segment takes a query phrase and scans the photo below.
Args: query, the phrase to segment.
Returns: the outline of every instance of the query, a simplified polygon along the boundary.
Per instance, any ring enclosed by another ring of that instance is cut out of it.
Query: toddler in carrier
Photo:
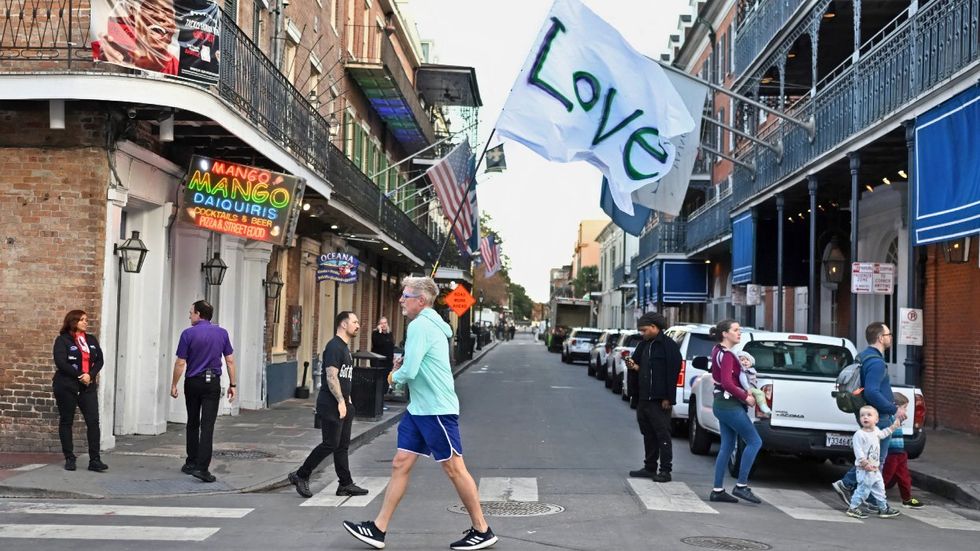
[[[771,416],[771,410],[768,406],[767,400],[764,392],[758,388],[757,372],[754,367],[755,363],[754,357],[747,352],[741,351],[736,354],[741,366],[741,372],[739,376],[739,381],[743,389],[755,398],[757,406],[762,413],[767,417]]]

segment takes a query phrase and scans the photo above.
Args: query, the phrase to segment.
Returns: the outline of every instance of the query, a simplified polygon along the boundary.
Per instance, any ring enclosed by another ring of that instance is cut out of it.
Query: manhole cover
[[[709,549],[715,549],[731,551],[743,551],[766,550],[773,549],[770,545],[756,541],[736,538],[724,537],[699,536],[697,537],[689,537],[681,539],[681,542],[692,546]]]
[[[564,511],[564,507],[557,505],[535,502],[501,501],[481,502],[484,515],[494,517],[520,517],[549,515],[559,513]],[[459,514],[468,514],[467,509],[461,505],[453,505],[448,508],[448,511]]]
[[[259,450],[246,450],[224,449],[220,449],[213,452],[213,456],[228,459],[265,459],[274,457],[275,455],[271,453]]]

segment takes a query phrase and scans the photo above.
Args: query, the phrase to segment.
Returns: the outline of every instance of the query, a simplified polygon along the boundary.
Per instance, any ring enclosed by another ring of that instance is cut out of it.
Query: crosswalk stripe
[[[382,494],[391,477],[362,477],[353,479],[355,484],[369,490],[369,494],[362,496],[335,496],[338,480],[330,480],[322,490],[299,505],[306,507],[337,507],[342,506],[363,507],[369,504],[373,499]]]
[[[241,518],[253,511],[253,508],[211,508],[189,507],[160,507],[93,504],[29,503],[18,502],[14,503],[0,504],[0,513],[56,514],[61,515],[122,516],[181,518]]]
[[[684,482],[676,482],[658,483],[648,479],[639,479],[629,478],[628,483],[634,492],[648,510],[698,513],[719,514],[716,510],[708,505],[692,490]]]
[[[199,527],[195,528],[183,527],[131,526],[111,525],[107,526],[38,524],[0,524],[0,538],[53,539],[114,540],[167,541],[203,541],[218,532],[220,528],[208,527]]]
[[[22,472],[35,470],[46,466],[46,464],[27,464],[9,470],[16,471],[20,471]]]
[[[853,523],[861,523],[860,520],[847,516],[843,511],[834,509],[803,491],[783,489],[762,488],[754,487],[753,492],[764,501],[795,519],[830,522]]]
[[[480,500],[485,501],[505,501],[538,502],[538,487],[536,478],[504,477],[484,477],[480,479],[479,488]]]
[[[912,518],[938,528],[959,530],[980,531],[980,522],[974,521],[960,515],[952,511],[943,508],[931,506],[927,506],[920,509],[903,509],[902,513]]]

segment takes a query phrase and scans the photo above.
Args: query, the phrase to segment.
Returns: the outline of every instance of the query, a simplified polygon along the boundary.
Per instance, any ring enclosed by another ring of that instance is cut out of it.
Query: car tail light
[[[808,337],[805,335],[789,335],[787,340],[798,340],[807,341]]]
[[[913,425],[915,429],[921,429],[924,424],[926,413],[926,405],[922,394],[916,393],[914,397],[914,409],[915,407]]]
[[[771,412],[772,408],[773,388],[772,384],[765,384],[760,389],[764,393],[766,400],[766,404]],[[755,407],[755,411],[756,417],[760,418],[764,418],[764,415],[758,403],[757,403]]]
[[[576,339],[571,339],[570,342],[571,345],[575,345],[576,343]]]
[[[621,358],[625,360],[630,354],[628,350],[622,350],[620,354],[621,354]]]
[[[680,371],[677,379],[676,386],[682,388],[685,384],[686,360],[682,360],[681,365]]]

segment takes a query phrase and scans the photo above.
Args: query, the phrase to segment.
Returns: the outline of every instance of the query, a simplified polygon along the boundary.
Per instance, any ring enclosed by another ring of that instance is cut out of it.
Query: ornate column
[[[812,334],[819,333],[818,322],[818,315],[819,307],[818,303],[819,289],[818,285],[820,268],[817,249],[817,217],[818,213],[817,204],[818,181],[816,175],[810,173],[807,177],[808,182],[809,200],[809,275],[807,332]]]

